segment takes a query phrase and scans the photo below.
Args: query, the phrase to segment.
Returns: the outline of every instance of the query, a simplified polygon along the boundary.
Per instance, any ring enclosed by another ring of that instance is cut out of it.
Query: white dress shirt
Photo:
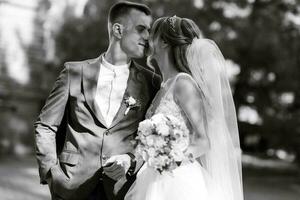
[[[95,99],[97,104],[99,107],[103,116],[107,126],[109,127],[111,124],[120,107],[127,85],[127,81],[129,76],[129,69],[130,63],[122,65],[113,65],[109,63],[102,56],[102,61],[99,74]]]

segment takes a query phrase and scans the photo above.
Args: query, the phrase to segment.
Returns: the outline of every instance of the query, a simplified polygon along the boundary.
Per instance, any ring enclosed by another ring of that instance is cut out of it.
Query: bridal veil
[[[203,96],[206,122],[206,133],[209,139],[210,145],[210,149],[208,153],[201,157],[201,162],[212,180],[221,190],[223,194],[223,200],[243,200],[242,174],[241,161],[241,153],[235,108],[229,82],[227,77],[224,58],[221,52],[217,46],[212,40],[206,39],[194,39],[187,49],[186,55],[187,61],[193,77],[197,83]]]

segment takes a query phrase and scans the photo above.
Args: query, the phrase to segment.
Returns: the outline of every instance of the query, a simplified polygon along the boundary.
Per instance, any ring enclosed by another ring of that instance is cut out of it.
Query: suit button
[[[108,130],[107,130],[103,133],[106,135],[107,135],[111,132]]]
[[[103,155],[102,156],[102,162],[105,163],[108,158],[107,156]]]

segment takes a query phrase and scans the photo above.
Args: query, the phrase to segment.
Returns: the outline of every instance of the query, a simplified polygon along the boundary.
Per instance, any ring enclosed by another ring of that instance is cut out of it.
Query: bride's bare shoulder
[[[178,100],[185,101],[191,99],[191,98],[200,97],[201,95],[199,88],[192,76],[186,73],[181,73],[177,75],[174,85],[174,90],[175,98]]]

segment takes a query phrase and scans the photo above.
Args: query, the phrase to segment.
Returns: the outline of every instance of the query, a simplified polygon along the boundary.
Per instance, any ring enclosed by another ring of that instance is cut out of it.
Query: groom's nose
[[[142,35],[143,39],[147,41],[148,41],[149,37],[149,35],[150,35],[148,30],[145,30]]]

